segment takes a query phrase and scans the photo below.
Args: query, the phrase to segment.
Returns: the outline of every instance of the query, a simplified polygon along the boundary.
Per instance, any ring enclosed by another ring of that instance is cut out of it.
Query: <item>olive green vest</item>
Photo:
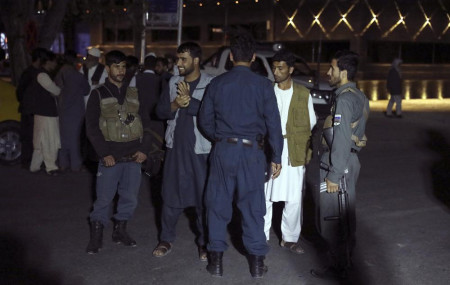
[[[306,87],[293,83],[293,95],[289,106],[288,117],[286,125],[286,133],[285,138],[287,139],[290,164],[294,167],[304,165],[306,165],[309,161],[311,154],[309,150],[311,133],[309,112],[308,107],[309,91]]]
[[[105,98],[101,99],[99,91],[99,96],[101,112],[99,123],[100,129],[106,141],[123,142],[127,142],[139,139],[142,139],[143,133],[143,128],[141,119],[138,113],[139,109],[138,90],[134,87],[128,87],[127,90],[125,99],[122,105],[119,104],[117,99],[113,96]]]

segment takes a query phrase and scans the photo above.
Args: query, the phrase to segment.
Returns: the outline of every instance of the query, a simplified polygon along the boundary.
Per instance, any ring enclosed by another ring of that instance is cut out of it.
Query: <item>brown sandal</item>
[[[285,242],[283,239],[280,244],[281,247],[290,251],[296,254],[302,254],[305,252],[303,248],[300,245],[300,244],[292,242]]]
[[[198,253],[200,261],[208,261],[207,256],[207,250],[205,246],[198,246]]]
[[[160,241],[157,246],[154,250],[152,254],[156,257],[163,257],[167,255],[167,254],[171,252],[172,247],[171,243],[166,242],[164,241]]]

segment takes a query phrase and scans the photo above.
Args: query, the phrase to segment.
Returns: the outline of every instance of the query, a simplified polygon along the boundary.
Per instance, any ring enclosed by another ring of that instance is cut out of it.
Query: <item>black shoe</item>
[[[268,267],[264,265],[264,262],[265,256],[263,256],[249,255],[250,271],[251,274],[253,278],[263,278],[264,274],[268,271]]]
[[[208,264],[206,268],[209,273],[214,277],[222,277],[223,273],[223,269],[222,262],[223,252],[216,252],[212,251],[210,252],[209,253],[209,260]]]
[[[90,223],[90,240],[88,245],[85,251],[89,254],[97,254],[102,247],[103,233],[103,224],[98,221],[94,221]]]
[[[112,235],[112,239],[115,243],[122,244],[126,246],[129,246],[134,247],[137,245],[135,240],[134,240],[130,237],[126,231],[126,229],[127,221],[123,221],[115,220],[114,223],[114,229]]]
[[[60,170],[58,169],[56,170],[52,170],[47,172],[48,175],[53,176],[58,176],[63,174],[64,173]]]
[[[333,267],[330,266],[320,270],[314,270],[316,269],[311,270],[311,275],[314,277],[322,279],[337,280],[342,280],[347,278],[347,271],[344,269],[340,269]]]

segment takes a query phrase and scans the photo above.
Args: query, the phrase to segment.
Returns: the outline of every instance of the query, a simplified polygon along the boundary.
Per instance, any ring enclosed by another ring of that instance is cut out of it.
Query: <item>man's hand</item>
[[[178,83],[177,88],[177,93],[178,95],[175,100],[178,105],[183,108],[187,107],[189,104],[191,98],[189,97],[190,89],[189,84],[183,81],[182,81]]]
[[[272,179],[275,179],[280,175],[282,166],[280,165],[282,164],[277,164],[273,162],[271,163],[272,171]]]
[[[326,178],[325,177],[325,181],[327,185],[327,192],[329,193],[333,193],[338,192],[339,188],[339,185],[331,181]]]
[[[116,163],[114,157],[111,155],[109,155],[103,158],[103,162],[104,166],[109,167],[114,166]]]
[[[133,157],[137,163],[141,163],[147,159],[147,155],[139,151],[137,151],[133,156]]]

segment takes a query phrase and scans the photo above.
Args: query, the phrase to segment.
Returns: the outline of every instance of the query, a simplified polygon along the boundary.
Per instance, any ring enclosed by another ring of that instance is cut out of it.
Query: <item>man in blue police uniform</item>
[[[215,142],[210,155],[210,169],[208,183],[205,194],[209,237],[208,249],[210,257],[207,269],[213,276],[222,276],[223,272],[222,263],[223,252],[227,249],[226,236],[227,225],[232,217],[232,201],[236,197],[236,204],[242,214],[243,236],[243,243],[249,255],[250,271],[253,278],[261,278],[268,269],[264,264],[264,259],[269,249],[266,240],[264,229],[264,216],[266,212],[264,192],[265,169],[266,161],[263,149],[263,138],[268,132],[268,140],[273,151],[271,159],[273,178],[277,178],[281,170],[281,156],[283,145],[280,117],[272,83],[268,79],[251,72],[250,66],[255,57],[254,40],[248,35],[238,35],[231,40],[231,50],[230,59],[234,64],[232,70],[212,80],[204,98],[199,115],[199,123],[206,136]]]
[[[336,101],[332,110],[332,114],[324,124],[324,137],[328,144],[321,160],[321,179],[326,185],[326,190],[320,192],[320,210],[319,231],[328,246],[328,255],[331,259],[331,264],[323,270],[312,270],[311,274],[315,277],[322,278],[346,278],[347,270],[351,264],[351,253],[354,245],[356,224],[355,213],[355,186],[359,175],[360,165],[358,158],[358,152],[366,145],[365,129],[369,111],[369,103],[364,93],[357,89],[354,80],[357,71],[358,61],[358,55],[350,51],[340,51],[333,57],[328,73],[330,85],[338,87],[336,91]],[[340,217],[340,201],[348,200],[346,221],[342,221],[333,217]],[[346,194],[343,198],[339,185],[343,178],[346,183]]]

